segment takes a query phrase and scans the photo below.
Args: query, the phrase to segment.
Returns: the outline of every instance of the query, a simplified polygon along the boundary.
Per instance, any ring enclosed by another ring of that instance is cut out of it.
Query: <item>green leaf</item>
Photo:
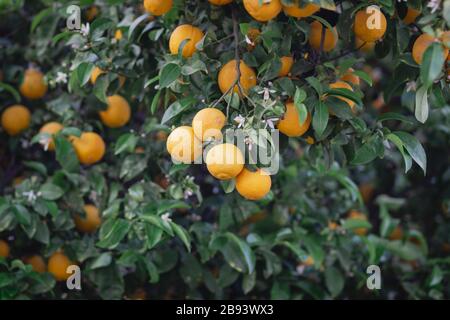
[[[232,268],[240,272],[250,274],[254,272],[256,259],[254,254],[251,248],[246,242],[242,240],[232,233],[228,232],[218,236],[212,241],[210,245],[212,249],[219,250],[223,254],[225,259]]]
[[[356,70],[352,72],[361,79],[365,81],[369,86],[372,86],[373,84],[372,78],[365,72],[358,70]]]
[[[396,120],[401,121],[407,123],[413,124],[414,122],[412,119],[401,114],[393,112],[387,112],[378,116],[377,121],[380,122],[392,120]]]
[[[96,243],[98,247],[108,249],[114,249],[122,240],[128,233],[131,227],[131,223],[126,220],[122,219],[117,219],[115,220],[110,220],[103,224],[100,230],[100,241]]]
[[[82,62],[77,68],[77,76],[80,86],[84,86],[89,80],[91,76],[93,69],[94,71],[95,66],[93,63],[89,62]]]
[[[181,73],[181,69],[179,65],[173,63],[169,63],[164,66],[161,70],[159,74],[160,88],[165,88],[169,86],[179,77]]]
[[[79,162],[75,151],[71,143],[67,139],[60,135],[56,135],[54,138],[56,154],[56,158],[62,167],[69,172],[74,172],[79,171]]]
[[[314,112],[312,123],[312,125],[318,136],[321,136],[325,130],[327,126],[329,118],[329,113],[327,107],[322,101],[318,101],[315,107]]]
[[[415,108],[415,116],[418,121],[422,123],[425,123],[428,117],[429,113],[428,95],[428,91],[426,86],[422,86],[416,91]]]
[[[129,41],[131,39],[135,29],[144,21],[147,21],[149,16],[149,14],[147,13],[145,13],[134,20],[130,26],[128,32],[128,37]]]
[[[128,152],[130,153],[135,151],[136,146],[139,139],[137,136],[132,133],[128,133],[120,136],[116,142],[114,154],[118,155],[124,152]]]
[[[154,114],[156,111],[160,100],[161,90],[158,90],[155,95],[153,99],[151,104],[150,109],[151,114]]]
[[[189,234],[183,227],[172,222],[170,222],[172,228],[176,236],[182,240],[186,247],[189,252],[191,251],[191,243],[190,245],[191,240]]]
[[[340,270],[332,266],[325,269],[325,281],[327,288],[331,294],[332,297],[337,297],[342,291],[344,287],[345,281],[344,283],[344,278]]]
[[[410,155],[406,153],[403,142],[402,141],[399,137],[394,134],[390,133],[385,137],[395,145],[402,155],[404,161],[405,167],[405,173],[406,173],[411,169],[412,165],[412,159]]]
[[[374,160],[377,156],[376,150],[375,149],[371,142],[366,142],[368,143],[365,143],[355,151],[355,153],[354,157],[351,162],[352,165],[359,165],[366,164]]]
[[[46,200],[56,200],[60,198],[64,193],[64,190],[58,186],[54,184],[50,183],[45,183],[47,184],[42,185],[40,189],[41,196]]]
[[[423,55],[422,63],[420,66],[420,77],[422,82],[427,89],[432,85],[434,81],[438,78],[442,71],[446,57],[444,54],[443,48],[441,43],[434,42],[426,49]]]
[[[427,160],[426,154],[424,149],[418,140],[412,135],[405,132],[397,131],[393,132],[402,142],[405,148],[409,154],[413,159],[422,169],[425,175],[426,174]]]
[[[14,214],[18,222],[23,225],[30,225],[31,221],[31,216],[27,208],[22,205],[18,204],[17,204],[12,207],[12,209]]]
[[[188,97],[178,100],[171,104],[164,114],[162,119],[161,124],[166,124],[167,122],[186,110],[196,102],[196,99],[192,97]]]
[[[93,91],[94,95],[101,101],[106,104],[107,104],[107,91],[109,84],[109,79],[107,75],[108,74],[102,74],[100,75],[99,75],[95,83]]]
[[[8,84],[1,82],[0,83],[0,92],[2,92],[4,90],[10,93],[14,98],[16,102],[20,102],[21,100],[21,98],[19,92],[12,86]]]
[[[37,14],[34,17],[31,24],[30,32],[33,33],[34,31],[40,23],[43,20],[54,12],[54,9],[50,7],[41,11]]]

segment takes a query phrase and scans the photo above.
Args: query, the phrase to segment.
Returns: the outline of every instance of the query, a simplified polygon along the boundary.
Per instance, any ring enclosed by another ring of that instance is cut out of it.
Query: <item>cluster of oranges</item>
[[[271,183],[270,177],[261,169],[254,172],[243,168],[244,158],[241,151],[235,146],[231,144],[219,144],[210,149],[207,154],[205,161],[210,174],[221,181],[236,178],[236,189],[245,199],[256,200],[261,199],[270,191]],[[202,154],[202,143],[210,139],[217,139],[222,137],[221,130],[227,122],[225,115],[219,110],[214,108],[205,108],[196,114],[191,126],[181,126],[172,131],[167,141],[167,149],[173,158],[184,163],[191,163]],[[223,65],[219,72],[217,81],[220,90],[224,95],[232,91],[240,95],[246,95],[251,88],[257,85],[257,77],[255,71],[242,60],[237,61],[233,59]],[[297,18],[308,17],[321,8],[314,4],[309,4],[304,7],[298,5],[288,6],[282,6],[280,1],[266,1],[261,4],[258,0],[244,0],[244,7],[253,18],[259,21],[268,21],[276,17],[283,9],[286,14]],[[184,44],[181,54],[186,58],[192,57],[197,49],[196,45],[201,41],[204,35],[201,29],[192,25],[184,24],[174,29],[170,37],[169,46],[170,53],[175,55],[179,53],[180,45]],[[311,122],[311,116],[309,112],[301,124],[297,109],[292,101],[288,101],[285,106],[285,113],[277,125],[278,130],[289,137],[299,137],[309,130]],[[310,45],[318,51],[321,47],[325,51],[331,51],[337,44],[337,31],[326,29],[322,33],[324,26],[316,20],[311,25],[309,40]],[[361,34],[364,42],[377,41],[384,35],[386,28],[386,19],[379,9],[375,8],[382,17],[382,22],[378,30],[368,32],[367,29],[357,27],[357,33]],[[350,68],[339,80],[334,83],[330,84],[330,88],[342,88],[353,91],[352,85],[359,85],[359,79]],[[147,11],[154,15],[161,15],[167,13],[171,7],[171,1],[145,0],[144,4]],[[293,56],[282,56],[278,77],[288,76],[294,63]],[[362,9],[355,17],[355,26],[361,24],[366,25],[368,17]],[[259,34],[259,30],[251,29],[248,36],[252,41],[256,40]],[[354,111],[355,103],[351,100],[343,97],[339,97]],[[233,1],[217,1],[209,0],[212,4],[222,6]],[[238,74],[237,66],[238,62],[240,78],[237,80]]]
[[[67,271],[68,266],[76,264],[69,259],[69,258],[62,250],[58,250],[51,255],[46,263],[44,258],[39,255],[28,255],[22,258],[24,263],[32,266],[32,268],[35,272],[42,273],[47,272],[47,271],[53,275],[57,281],[62,281],[67,280],[70,275]],[[93,233],[101,226],[101,217],[98,209],[93,205],[88,204],[84,206],[85,216],[75,215],[73,220],[78,231],[82,233]],[[7,258],[11,255],[9,243],[3,240],[0,240],[0,257]]]

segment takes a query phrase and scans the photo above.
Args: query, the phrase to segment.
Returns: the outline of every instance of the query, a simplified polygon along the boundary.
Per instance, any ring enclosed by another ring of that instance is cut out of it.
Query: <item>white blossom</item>
[[[170,217],[170,213],[166,213],[162,215],[161,218],[163,221],[167,222],[171,222],[172,220]]]
[[[412,91],[416,91],[417,87],[417,83],[414,81],[409,81],[408,83],[407,81],[406,87],[406,91],[408,92]]]
[[[263,120],[262,120],[265,125],[265,130],[268,127],[273,130],[275,129],[274,121],[275,122],[279,120],[279,118],[269,118],[271,119]]]
[[[427,5],[427,7],[431,9],[431,13],[435,13],[440,8],[441,0],[430,0]]]
[[[238,116],[234,118],[234,120],[237,124],[238,122],[238,129],[243,127],[245,123],[245,117],[243,117],[243,116],[239,114]]]
[[[184,192],[184,198],[186,199],[193,195],[193,191],[189,188],[187,188]]]
[[[25,196],[26,197],[28,202],[34,202],[37,198],[38,195],[33,191],[26,191],[28,192],[23,192],[23,196]]]
[[[252,139],[250,137],[246,137],[244,140],[245,144],[249,145],[248,146],[249,151],[253,150],[252,149],[253,144],[254,144]]]
[[[85,23],[87,24],[82,24],[80,32],[84,37],[87,37],[88,36],[90,31],[90,27],[89,23]]]
[[[55,81],[57,83],[65,83],[63,84],[67,83],[68,79],[68,77],[66,73],[61,72],[57,72],[56,78]]]
[[[47,136],[43,137],[39,140],[39,142],[43,147],[45,151],[48,151],[49,146],[51,141],[51,137]]]

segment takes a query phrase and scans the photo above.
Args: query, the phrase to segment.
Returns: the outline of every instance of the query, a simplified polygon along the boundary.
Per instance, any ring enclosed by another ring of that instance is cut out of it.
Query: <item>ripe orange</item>
[[[311,136],[307,136],[305,140],[307,144],[312,145],[315,143],[315,139]]]
[[[115,31],[114,39],[118,41],[119,41],[123,38],[123,34],[122,30],[119,29]]]
[[[421,13],[420,11],[413,8],[409,8],[408,6],[407,13],[403,19],[402,19],[404,23],[408,25],[413,23]]]
[[[412,50],[412,55],[415,62],[420,65],[422,62],[423,56],[426,50],[431,44],[435,42],[439,42],[439,39],[435,38],[432,36],[428,34],[425,33],[421,35],[415,40]],[[449,50],[448,49],[444,47],[444,57],[447,57]]]
[[[221,139],[222,135],[221,131],[226,122],[226,116],[219,110],[215,108],[206,108],[199,111],[194,117],[192,122],[192,126],[195,136],[202,141],[210,140],[211,138],[216,139]]]
[[[104,71],[98,67],[95,67],[92,72],[91,75],[90,80],[93,86],[95,84],[97,79],[100,75],[105,73],[105,71]],[[121,88],[124,84],[126,80],[126,79],[123,75],[119,75],[118,77],[120,86]]]
[[[52,274],[54,274],[53,275],[57,281],[63,281],[68,279],[70,275],[70,274],[66,272],[68,267],[74,263],[63,253],[61,252],[56,252],[49,258],[48,263],[48,272]]]
[[[294,63],[294,60],[292,56],[284,56],[280,58],[281,62],[281,67],[278,76],[280,77],[284,77],[288,76]]]
[[[254,19],[261,22],[265,22],[270,20],[274,18],[281,12],[282,6],[280,0],[267,0],[263,1],[257,0],[243,0],[243,3],[246,10]]]
[[[247,48],[248,51],[252,51],[256,46],[259,42],[259,37],[261,33],[261,32],[259,29],[255,28],[250,28],[247,33]],[[249,40],[250,42],[249,44],[248,42]]]
[[[123,126],[129,122],[131,115],[131,111],[130,107],[128,103],[122,96],[118,95],[114,95],[107,98],[108,104],[107,109],[99,112],[102,123],[111,128],[118,128]]]
[[[348,219],[364,220],[368,220],[367,219],[366,215],[360,212],[355,210],[351,210],[348,216]],[[358,235],[363,236],[367,234],[367,228],[357,228],[353,230],[354,233]]]
[[[26,264],[30,264],[35,272],[41,273],[45,273],[47,271],[47,267],[45,262],[43,258],[39,255],[32,255],[24,258],[24,263]]]
[[[288,102],[286,105],[286,111],[282,118],[279,122],[277,127],[279,131],[286,135],[290,137],[297,137],[302,135],[309,129],[311,122],[311,117],[308,111],[307,117],[304,122],[300,125],[298,112],[293,102]]]
[[[359,185],[359,191],[364,202],[365,203],[367,204],[372,198],[375,190],[373,184],[369,182],[367,183],[363,183]]]
[[[85,216],[86,217],[81,217],[81,216],[77,214],[74,216],[74,220],[77,230],[83,233],[92,233],[96,231],[100,226],[102,221],[100,216],[99,211],[94,205],[89,204],[84,206]]]
[[[195,136],[193,128],[189,126],[180,126],[173,130],[170,134],[167,139],[166,146],[167,150],[174,160],[176,160],[186,164],[191,163],[202,154],[202,145],[201,141],[197,138]]]
[[[1,124],[4,130],[11,136],[17,135],[28,128],[30,124],[31,115],[29,110],[25,106],[21,105],[14,105],[5,109],[2,114],[1,119]]]
[[[283,5],[283,10],[286,15],[298,18],[302,18],[311,16],[312,15],[316,12],[320,10],[320,6],[316,4],[312,3],[309,3],[303,6],[301,6],[300,2],[301,1],[297,0],[291,5]]]
[[[259,200],[263,198],[270,192],[271,186],[271,179],[270,175],[266,174],[263,170],[259,169],[253,172],[244,168],[239,174],[236,178],[236,189],[240,195],[249,200]]]
[[[203,32],[198,28],[194,26],[188,24],[184,24],[177,27],[172,33],[169,40],[169,46],[171,54],[178,54],[180,45],[186,40],[187,40],[183,48],[182,53],[182,57],[191,57],[195,53],[196,49],[196,44],[201,41],[204,36]]]
[[[230,3],[234,0],[208,0],[210,3],[218,6],[222,6]]]
[[[43,73],[36,69],[30,68],[25,71],[24,77],[19,89],[22,95],[30,100],[34,100],[42,98],[46,93],[48,88],[46,82],[45,82]]]
[[[333,221],[329,221],[328,224],[328,228],[331,230],[335,230],[339,227],[337,223]]]
[[[85,132],[79,137],[71,136],[72,143],[75,150],[78,158],[81,164],[87,165],[91,165],[101,160],[104,156],[106,147],[103,138],[95,132]]]
[[[310,46],[316,50],[320,50],[322,35],[322,30],[324,27],[320,22],[316,20],[310,24],[309,42]],[[335,26],[332,31],[326,27],[323,44],[323,51],[328,52],[335,48],[337,41],[337,30]]]
[[[40,129],[40,133],[46,133],[50,135],[51,135],[48,140],[49,141],[46,140],[43,144],[46,146],[48,146],[47,150],[52,151],[56,150],[55,149],[54,139],[51,137],[60,131],[64,128],[63,125],[57,122],[50,122],[46,124]]]
[[[350,83],[354,85],[359,86],[360,84],[360,78],[356,75],[354,73],[355,70],[353,68],[349,68],[344,75],[341,76],[340,80]]]
[[[165,14],[170,11],[173,5],[173,0],[144,0],[144,6],[146,11],[151,14],[155,16],[160,16]]]
[[[222,67],[219,73],[218,77],[218,81],[219,87],[222,93],[226,93],[231,87],[234,84],[237,77],[236,60],[231,60]],[[256,86],[257,79],[255,73],[253,69],[246,65],[244,61],[240,60],[239,68],[241,73],[241,76],[239,81],[244,93],[247,93],[252,87]],[[233,91],[240,94],[237,84],[233,89]]]
[[[366,42],[362,40],[357,37],[355,37],[355,48],[359,49],[359,51],[366,53],[374,52],[373,51],[375,46],[375,42]]]
[[[94,6],[89,7],[86,12],[86,19],[88,22],[92,22],[98,15],[100,12],[99,8],[97,6],[93,5]]]
[[[347,89],[351,91],[353,91],[353,88],[347,82],[341,81],[337,81],[335,82],[330,84],[330,88],[337,89],[341,88],[343,89]],[[347,103],[354,112],[355,110],[355,102],[347,98],[341,97],[337,97],[337,98]]]
[[[392,231],[388,238],[391,240],[401,240],[403,237],[403,230],[400,226],[396,226]]]
[[[387,25],[387,21],[385,16],[377,6],[369,6],[357,12],[355,16],[354,29],[355,35],[360,39],[367,42],[374,42],[380,40],[384,35],[386,31]]]
[[[10,252],[10,248],[7,242],[3,240],[0,240],[0,257],[7,258],[9,256]]]
[[[206,160],[207,168],[211,175],[218,179],[222,180],[226,180],[231,179],[235,177],[243,170],[244,164],[244,157],[240,149],[232,144],[227,143],[223,144],[219,144],[211,148],[208,152],[206,156]]]

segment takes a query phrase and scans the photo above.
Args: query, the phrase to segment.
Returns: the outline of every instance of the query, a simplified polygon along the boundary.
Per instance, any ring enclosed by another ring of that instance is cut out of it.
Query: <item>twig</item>
[[[233,31],[233,32],[235,43],[235,51],[236,71],[237,76],[236,78],[238,89],[241,96],[242,98],[244,95],[240,82],[241,73],[240,66],[239,44],[239,37],[238,22],[236,14],[236,9],[234,6],[232,9]]]

